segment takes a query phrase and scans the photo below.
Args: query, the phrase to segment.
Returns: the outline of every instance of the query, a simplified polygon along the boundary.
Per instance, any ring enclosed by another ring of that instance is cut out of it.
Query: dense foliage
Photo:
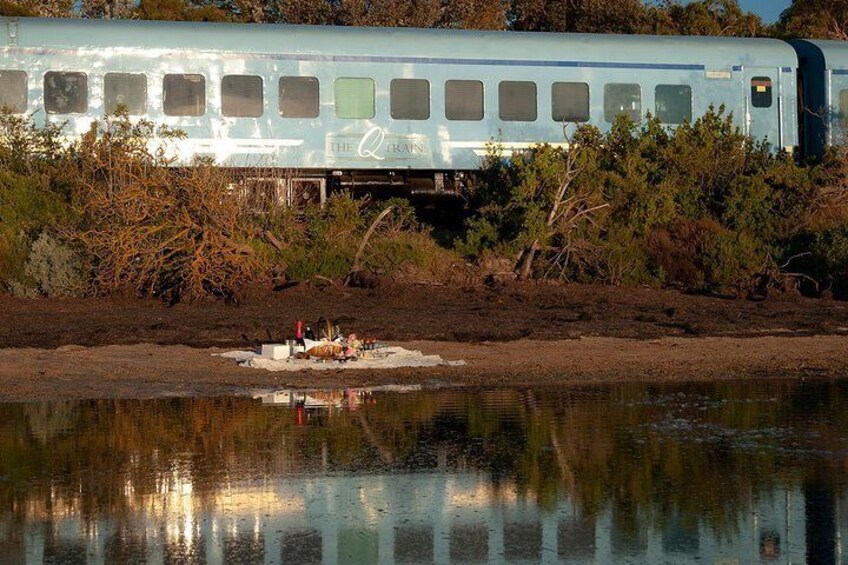
[[[474,284],[490,278],[539,278],[621,285],[649,285],[742,296],[761,296],[775,288],[798,288],[811,295],[848,293],[848,157],[834,152],[819,164],[798,164],[790,155],[773,155],[766,145],[754,143],[719,109],[671,131],[653,118],[640,127],[621,118],[607,134],[587,125],[576,130],[567,149],[545,145],[507,156],[495,142],[468,196],[465,224],[437,234],[416,218],[416,210],[405,200],[374,201],[334,193],[323,206],[254,208],[245,199],[245,186],[229,172],[202,161],[189,168],[172,167],[168,149],[182,134],[117,115],[97,124],[75,144],[63,145],[60,127],[36,128],[23,117],[0,116],[0,290],[24,296],[105,295],[124,292],[175,300],[205,296],[235,298],[250,285],[278,286],[293,281],[371,284],[381,278],[441,284]]]
[[[635,0],[403,0],[211,0],[82,0],[0,0],[0,14],[14,16],[74,17],[190,21],[286,23],[298,24],[443,28],[610,33],[671,34],[756,37],[765,35],[846,39],[845,31],[848,27],[848,8],[843,0],[795,0],[776,25],[766,26],[756,14],[743,11],[736,0],[663,0],[657,1]]]
[[[2,114],[0,118],[0,290],[24,296],[109,295],[120,291],[172,300],[210,296],[232,299],[251,284],[278,284],[315,278],[341,283],[355,268],[358,281],[372,280],[375,276],[422,282],[465,282],[468,276],[465,265],[454,252],[439,247],[405,201],[372,202],[341,194],[332,195],[324,206],[313,205],[298,209],[275,207],[258,210],[246,204],[244,186],[227,171],[200,160],[191,167],[172,167],[171,144],[178,143],[183,133],[155,127],[147,121],[131,123],[126,116],[114,116],[96,124],[80,141],[63,146],[61,127],[38,128],[25,118]]]
[[[817,292],[831,287],[843,293],[841,280],[848,271],[845,244],[847,206],[843,184],[844,156],[832,155],[823,165],[799,165],[788,154],[772,155],[765,144],[754,143],[734,126],[731,119],[720,109],[670,131],[653,118],[641,127],[621,118],[606,135],[589,125],[579,128],[567,149],[543,146],[507,157],[493,144],[480,179],[471,194],[472,211],[467,233],[457,246],[469,257],[482,259],[491,254],[511,259],[519,276],[554,277],[588,282],[674,286],[688,290],[759,296],[775,285],[799,285]]]

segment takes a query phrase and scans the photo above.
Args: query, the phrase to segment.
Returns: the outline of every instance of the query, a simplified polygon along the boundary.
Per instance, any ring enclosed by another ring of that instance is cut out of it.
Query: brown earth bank
[[[494,289],[483,288],[463,289],[435,286],[381,286],[374,289],[355,289],[333,286],[325,288],[303,285],[277,292],[252,292],[238,306],[217,302],[180,303],[171,307],[158,301],[131,299],[30,300],[0,297],[0,348],[19,347],[53,348],[68,345],[92,346],[143,343],[200,347],[243,347],[290,337],[297,319],[313,322],[322,316],[338,321],[343,331],[374,335],[383,340],[424,340],[469,342],[521,340],[558,340],[589,336],[647,339],[682,336],[848,335],[848,302],[805,298],[785,295],[761,301],[751,301],[688,295],[673,291],[580,285],[531,284]]]
[[[191,396],[245,395],[261,390],[301,387],[334,388],[396,384],[487,386],[574,385],[631,381],[664,382],[750,378],[835,378],[848,376],[848,336],[832,336],[663,338],[651,340],[591,337],[562,341],[519,340],[510,342],[467,343],[422,341],[398,343],[405,347],[442,355],[447,360],[465,359],[467,366],[418,369],[371,370],[348,368],[335,370],[274,373],[260,369],[239,367],[234,360],[214,355],[222,349],[146,344],[87,347],[65,346],[57,349],[13,348],[0,350],[0,401],[9,402],[51,399],[136,398]]]
[[[237,306],[212,301],[169,306],[157,301],[132,299],[38,300],[0,298],[0,402],[55,398],[131,398],[233,394],[248,394],[257,389],[292,387],[336,387],[402,383],[433,385],[543,385],[633,381],[669,381],[760,377],[779,378],[848,378],[848,302],[783,296],[758,302],[686,295],[679,292],[576,285],[534,284],[496,289],[459,289],[429,286],[383,286],[371,289],[297,287],[278,292],[251,293]],[[296,319],[312,321],[322,316],[336,320],[343,330],[376,335],[382,340],[469,362],[467,366],[378,371],[348,370],[322,372],[276,373],[238,367],[234,361],[211,355],[216,351],[251,348],[262,342],[279,341],[291,334]]]

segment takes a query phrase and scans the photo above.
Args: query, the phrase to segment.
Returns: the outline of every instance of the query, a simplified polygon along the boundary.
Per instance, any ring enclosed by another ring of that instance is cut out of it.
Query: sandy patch
[[[334,370],[273,373],[240,367],[231,360],[212,355],[224,349],[145,344],[89,347],[67,346],[56,349],[22,348],[0,349],[0,401],[20,401],[53,398],[133,398],[237,394],[250,394],[257,389],[281,387],[334,387],[414,383],[486,386],[542,384],[547,385],[631,381],[657,382],[755,377],[796,378],[800,376],[830,378],[848,377],[848,336],[832,335],[828,336],[666,338],[647,340],[595,337],[558,341],[525,340],[475,344],[433,341],[419,341],[392,343],[428,355],[438,355],[447,361],[466,360],[467,366],[355,371]]]

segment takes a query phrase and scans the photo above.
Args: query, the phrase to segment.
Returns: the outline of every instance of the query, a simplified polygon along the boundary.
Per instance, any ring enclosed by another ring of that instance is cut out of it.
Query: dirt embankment
[[[423,340],[464,342],[573,339],[582,336],[652,339],[663,337],[747,336],[768,335],[848,335],[848,302],[779,297],[759,302],[686,295],[677,292],[578,285],[531,285],[497,290],[480,289],[468,290],[423,286],[364,289],[298,287],[279,292],[248,295],[239,307],[216,302],[167,305],[151,300],[21,300],[0,296],[0,348],[17,347],[55,348],[64,345],[106,345],[144,343],[171,345],[238,347],[280,339],[292,333],[295,320],[315,321],[322,316],[338,321],[343,330],[375,335],[384,340]]]
[[[539,285],[499,290],[463,290],[434,287],[317,290],[303,287],[281,292],[249,296],[239,307],[215,303],[182,304],[170,307],[150,300],[19,300],[0,297],[0,402],[52,398],[148,397],[178,395],[245,394],[256,388],[357,386],[391,383],[490,385],[566,384],[630,380],[667,381],[753,377],[848,377],[848,303],[794,298],[751,302],[685,295],[669,291],[629,290],[588,286],[555,286]],[[469,365],[422,370],[301,372],[281,374],[237,367],[233,361],[211,355],[217,351],[283,339],[297,319],[314,320],[321,316],[333,318],[347,331],[355,331],[452,359],[465,359]]]

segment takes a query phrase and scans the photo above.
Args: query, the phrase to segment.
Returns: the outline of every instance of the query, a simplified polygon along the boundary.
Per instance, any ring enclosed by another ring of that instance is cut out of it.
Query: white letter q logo
[[[377,152],[381,147],[385,139],[385,132],[379,126],[375,126],[364,134],[357,148],[357,152],[360,157],[378,160],[384,160],[384,158],[377,155]]]

